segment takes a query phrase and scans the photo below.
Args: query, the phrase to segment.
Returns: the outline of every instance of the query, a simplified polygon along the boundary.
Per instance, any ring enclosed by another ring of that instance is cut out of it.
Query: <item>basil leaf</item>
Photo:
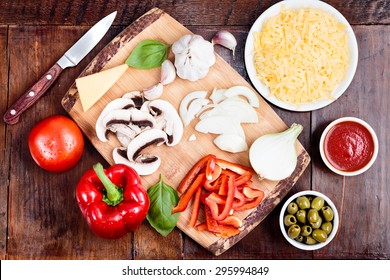
[[[167,236],[175,227],[178,221],[179,213],[171,214],[173,207],[177,205],[179,198],[177,193],[175,189],[168,185],[164,183],[161,174],[160,177],[160,181],[151,187],[147,191],[150,201],[150,205],[148,213],[146,218],[154,229],[162,235]]]
[[[162,63],[166,60],[168,53],[169,46],[160,41],[156,40],[144,40],[137,45],[127,59],[126,64],[132,67],[140,69],[149,69],[161,66]]]

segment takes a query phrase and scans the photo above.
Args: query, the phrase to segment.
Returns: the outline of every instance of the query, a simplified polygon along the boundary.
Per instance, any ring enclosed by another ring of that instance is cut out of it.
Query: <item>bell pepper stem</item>
[[[123,199],[123,189],[120,188],[115,185],[107,176],[104,171],[102,164],[98,163],[96,163],[93,167],[93,168],[101,182],[105,188],[106,192],[106,196],[102,200],[108,204],[108,205],[115,206],[120,203]]]

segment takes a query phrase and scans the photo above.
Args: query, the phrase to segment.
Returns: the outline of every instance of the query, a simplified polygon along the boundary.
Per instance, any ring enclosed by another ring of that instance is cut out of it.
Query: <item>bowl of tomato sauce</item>
[[[351,117],[344,117],[335,120],[326,127],[321,136],[320,143],[320,154],[326,166],[335,173],[345,176],[353,176],[361,174],[370,168],[375,161],[378,153],[379,148],[378,139],[375,132],[369,124],[359,118]]]

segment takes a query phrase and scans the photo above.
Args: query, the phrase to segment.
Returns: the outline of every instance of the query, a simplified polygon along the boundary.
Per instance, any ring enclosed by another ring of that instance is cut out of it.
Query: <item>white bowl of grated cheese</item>
[[[293,111],[310,111],[322,108],[337,100],[346,90],[350,84],[355,74],[358,61],[358,48],[355,35],[350,25],[343,15],[330,5],[318,0],[286,0],[277,3],[266,10],[255,22],[249,32],[245,47],[245,63],[249,78],[259,93],[268,101],[281,108]]]

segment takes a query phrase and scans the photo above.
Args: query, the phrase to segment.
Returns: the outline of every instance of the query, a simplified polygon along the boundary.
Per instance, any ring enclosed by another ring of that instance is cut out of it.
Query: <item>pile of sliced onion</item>
[[[214,143],[219,149],[233,153],[241,152],[249,150],[245,138],[245,134],[241,124],[244,123],[258,123],[258,116],[254,107],[259,107],[259,100],[257,94],[249,88],[245,86],[234,86],[227,89],[214,89],[210,96],[212,103],[206,98],[207,91],[198,91],[192,92],[184,97],[180,105],[179,113],[185,126],[189,124],[195,117],[199,117],[200,121],[196,124],[195,128],[198,132],[216,134],[220,135],[214,139]]]

